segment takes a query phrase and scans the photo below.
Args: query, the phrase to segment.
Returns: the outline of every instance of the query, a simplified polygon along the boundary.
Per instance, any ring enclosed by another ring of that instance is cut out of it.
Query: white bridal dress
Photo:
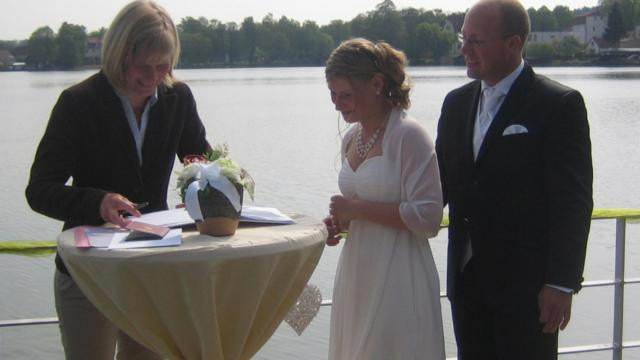
[[[441,360],[445,358],[439,290],[439,278],[428,240],[437,234],[442,214],[442,200],[438,169],[433,143],[422,128],[403,111],[393,110],[383,138],[382,155],[366,159],[354,172],[344,154],[346,146],[355,134],[354,126],[346,135],[343,144],[343,163],[339,178],[340,191],[347,197],[379,202],[399,202],[401,217],[410,230],[400,230],[365,221],[352,221],[340,257],[334,285],[330,332],[330,360],[393,360],[416,359]]]

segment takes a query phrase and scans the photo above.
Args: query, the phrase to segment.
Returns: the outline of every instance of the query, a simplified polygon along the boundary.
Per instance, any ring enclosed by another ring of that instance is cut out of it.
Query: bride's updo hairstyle
[[[403,52],[394,48],[386,42],[380,41],[375,44],[366,38],[354,38],[342,42],[331,54],[326,62],[325,75],[327,81],[336,78],[343,78],[353,83],[354,80],[363,81],[368,81],[377,73],[383,74],[385,79],[385,90],[383,96],[396,107],[408,109],[410,105],[409,93],[410,89],[408,76],[405,71],[407,64],[407,58]]]

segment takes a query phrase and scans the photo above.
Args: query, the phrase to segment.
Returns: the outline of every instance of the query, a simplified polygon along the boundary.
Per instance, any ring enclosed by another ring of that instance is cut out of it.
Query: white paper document
[[[181,235],[182,231],[181,229],[171,229],[163,238],[150,240],[140,240],[130,241],[126,240],[130,232],[118,232],[114,234],[108,247],[111,249],[143,248],[157,247],[176,246],[182,243]]]
[[[195,223],[193,219],[189,215],[185,208],[179,208],[175,209],[171,209],[143,214],[140,218],[130,217],[128,218],[132,220],[154,225],[169,227],[178,227]]]
[[[86,227],[84,230],[87,238],[91,247],[106,248],[110,245],[113,238],[117,233],[121,233],[125,235],[129,234],[128,230],[120,228],[96,227]]]
[[[160,226],[173,227],[177,227],[194,224],[194,220],[189,215],[185,208],[178,208],[144,214],[138,218],[130,217],[130,219],[141,222]],[[291,224],[295,223],[292,219],[275,208],[267,207],[247,206],[243,206],[240,218],[240,222],[262,223],[275,224]]]
[[[290,217],[282,213],[276,208],[264,207],[247,206],[243,206],[240,219],[241,222],[267,223],[274,224],[293,224],[294,222]]]
[[[176,246],[182,244],[181,229],[172,229],[162,239],[126,241],[126,237],[132,232],[121,228],[86,227],[84,231],[91,247],[119,249],[128,248],[144,248],[155,247]]]

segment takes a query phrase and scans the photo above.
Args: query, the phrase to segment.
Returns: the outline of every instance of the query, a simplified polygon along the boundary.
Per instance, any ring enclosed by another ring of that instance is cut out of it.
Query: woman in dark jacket
[[[165,10],[152,1],[138,0],[127,4],[115,18],[103,40],[102,71],[63,91],[54,107],[44,135],[37,150],[26,192],[27,201],[34,210],[47,216],[64,221],[63,230],[80,225],[99,225],[107,222],[122,226],[129,222],[121,214],[141,215],[134,203],[149,202],[144,211],[167,210],[167,189],[176,154],[181,159],[184,155],[204,153],[209,147],[194,99],[187,85],[176,81],[173,75],[173,69],[179,57],[180,47],[176,27]],[[60,257],[56,256],[56,273],[54,277],[55,298],[62,340],[67,359],[112,359],[118,342],[118,358],[154,359],[159,357],[137,343],[120,331],[99,312],[79,290]]]

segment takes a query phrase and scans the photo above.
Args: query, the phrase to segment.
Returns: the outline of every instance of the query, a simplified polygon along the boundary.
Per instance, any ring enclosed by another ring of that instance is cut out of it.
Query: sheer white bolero
[[[399,210],[401,218],[407,227],[413,234],[423,238],[431,238],[437,234],[441,224],[443,204],[439,172],[434,143],[421,125],[404,110],[394,109],[390,115],[385,133],[383,137],[382,152],[382,158],[386,184],[384,198],[385,202],[399,202]],[[345,162],[346,148],[357,132],[357,126],[352,126],[347,132],[342,143],[342,162]],[[393,185],[400,183],[400,188]]]

